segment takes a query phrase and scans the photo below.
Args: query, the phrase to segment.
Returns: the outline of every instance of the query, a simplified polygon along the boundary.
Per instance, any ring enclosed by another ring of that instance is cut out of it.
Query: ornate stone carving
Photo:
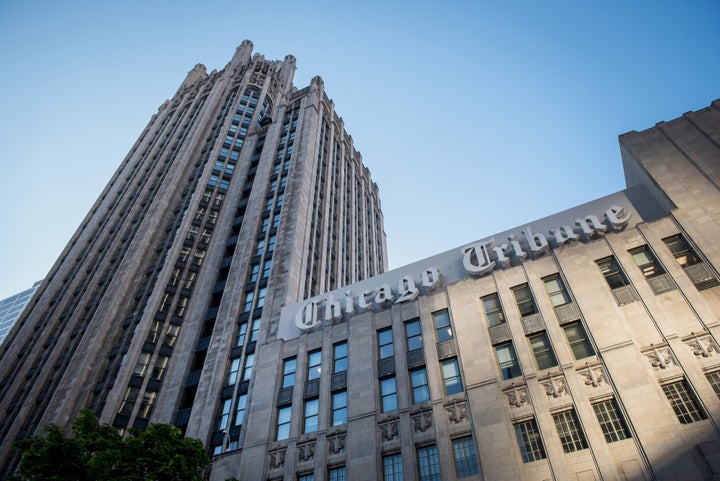
[[[448,419],[452,422],[457,424],[463,421],[467,418],[467,402],[463,401],[454,401],[453,403],[445,406],[445,408],[448,414]]]
[[[269,452],[270,461],[269,465],[270,469],[281,469],[284,465],[286,452],[286,448],[282,448]]]
[[[527,394],[527,388],[524,386],[519,386],[517,387],[513,386],[512,388],[503,392],[507,398],[509,406],[512,408],[519,408],[528,403],[529,401]]]
[[[383,442],[391,441],[396,438],[399,434],[399,419],[390,419],[392,420],[385,421],[380,424],[381,433]]]
[[[345,449],[345,432],[327,436],[328,452],[331,455],[335,455],[343,453]]]
[[[567,389],[565,380],[563,376],[553,376],[540,381],[545,390],[548,397],[558,398],[559,397],[566,393]]]
[[[412,415],[415,432],[424,432],[432,426],[433,415],[431,410],[423,411]]]
[[[673,365],[674,361],[672,355],[668,346],[658,347],[651,347],[651,348],[643,353],[654,368],[665,369]]]
[[[315,440],[311,440],[297,445],[298,457],[298,462],[305,462],[314,460],[315,446]]]
[[[586,366],[586,368],[578,370],[578,372],[583,378],[585,385],[588,386],[597,387],[601,385],[605,380],[604,374],[600,366]]]
[[[708,357],[712,356],[713,352],[719,352],[718,346],[709,334],[695,334],[693,333],[688,337],[682,340],[690,347],[694,355],[704,357]]]

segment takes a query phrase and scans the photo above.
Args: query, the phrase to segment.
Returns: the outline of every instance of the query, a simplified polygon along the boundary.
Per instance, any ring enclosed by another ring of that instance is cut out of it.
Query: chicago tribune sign
[[[549,229],[548,236],[541,232],[533,232],[529,225],[520,231],[520,237],[515,233],[508,235],[506,242],[496,243],[494,237],[461,247],[462,261],[465,275],[480,276],[486,275],[496,269],[504,268],[521,263],[528,258],[537,258],[557,248],[575,241],[585,242],[603,235],[609,230],[620,231],[626,227],[632,214],[622,207],[612,204],[604,213],[604,221],[591,214],[574,220],[573,224],[565,224]],[[305,301],[294,314],[294,325],[302,332],[309,331],[327,322],[335,322],[368,310],[381,311],[395,304],[399,304],[414,300],[420,295],[431,291],[439,285],[442,277],[440,267],[428,267],[414,275],[397,274],[394,280],[383,280],[394,271],[378,276],[376,285],[353,292],[353,285],[340,292],[336,291]],[[373,278],[355,285],[371,282],[377,278]]]

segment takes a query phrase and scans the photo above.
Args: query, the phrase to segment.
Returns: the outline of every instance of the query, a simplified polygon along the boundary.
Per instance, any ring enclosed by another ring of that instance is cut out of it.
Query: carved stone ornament
[[[523,406],[529,402],[527,392],[527,388],[524,386],[518,386],[505,391],[503,391],[508,401],[509,406],[512,408],[519,408]]]
[[[548,397],[556,398],[560,397],[567,392],[565,380],[563,376],[554,376],[541,381],[542,386],[543,386]]]
[[[604,374],[601,367],[597,366],[591,366],[583,369],[578,370],[578,372],[582,377],[586,386],[599,387],[605,380]]]
[[[652,347],[648,350],[643,353],[654,368],[665,369],[673,365],[674,361],[669,347],[665,346],[663,347]]]
[[[383,442],[391,441],[396,438],[399,434],[399,419],[391,419],[380,424],[381,434]]]
[[[269,452],[270,460],[269,465],[270,469],[279,469],[283,468],[285,460],[286,448],[282,448]]]
[[[457,424],[461,422],[467,418],[467,402],[463,401],[455,401],[451,404],[445,406],[448,416],[449,421],[453,422]]]
[[[315,447],[316,442],[313,439],[312,441],[308,441],[304,443],[297,445],[298,455],[298,462],[304,462],[311,461],[314,459]]]
[[[327,436],[328,452],[331,455],[335,455],[343,453],[345,449],[345,432]]]
[[[417,413],[412,416],[415,432],[424,432],[429,429],[432,425],[433,415],[431,410],[430,410]]]
[[[712,356],[713,352],[719,352],[718,346],[709,334],[697,334],[683,340],[692,350],[693,354],[697,356],[708,357]]]

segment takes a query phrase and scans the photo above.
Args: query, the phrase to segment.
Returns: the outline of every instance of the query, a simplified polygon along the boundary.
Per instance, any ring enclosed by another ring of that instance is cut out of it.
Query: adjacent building
[[[38,281],[30,288],[2,300],[0,300],[0,343],[1,345],[10,330],[18,318],[22,313],[25,307],[34,293],[42,281]]]
[[[318,78],[301,91],[293,87],[294,58],[268,62],[245,41],[222,72],[194,67],[173,98],[160,107],[33,298],[0,351],[0,462],[6,479],[18,460],[9,445],[52,422],[67,426],[85,406],[121,430],[157,422],[171,423],[206,443],[213,458],[209,479],[278,480],[583,480],[720,479],[720,282],[720,102],[641,132],[630,132],[619,137],[627,189],[388,272],[379,193]]]

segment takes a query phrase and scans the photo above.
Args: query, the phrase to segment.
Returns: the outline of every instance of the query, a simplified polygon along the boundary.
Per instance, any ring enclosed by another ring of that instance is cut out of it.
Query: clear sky
[[[294,83],[300,89],[319,74],[381,191],[391,268],[398,267],[625,188],[616,136],[631,130],[642,130],[708,105],[720,96],[720,3],[716,1],[441,1],[194,1],[176,0],[76,1],[0,0],[0,262],[0,299],[20,291],[44,277],[154,112],[173,94],[193,65],[203,63],[210,70],[223,68],[243,39],[251,39],[257,52],[272,60],[295,55],[298,68]]]

